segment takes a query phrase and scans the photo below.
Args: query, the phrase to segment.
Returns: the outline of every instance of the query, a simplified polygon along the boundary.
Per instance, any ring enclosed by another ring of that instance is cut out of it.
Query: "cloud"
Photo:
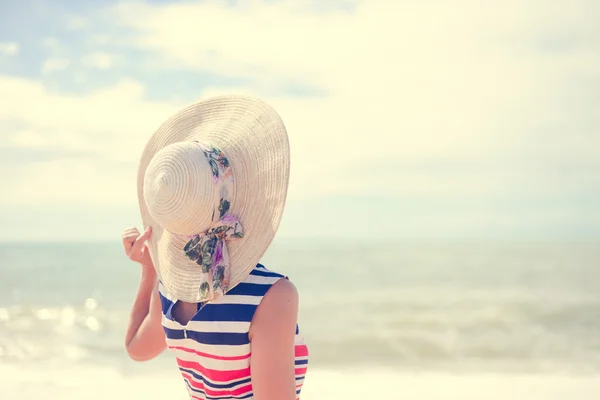
[[[13,128],[5,127],[1,142],[5,145],[2,151],[20,154],[21,159],[28,151],[27,161],[19,165],[19,179],[15,180],[11,198],[2,199],[3,203],[27,205],[64,203],[75,204],[83,202],[96,205],[126,203],[135,198],[135,185],[136,161],[148,137],[176,107],[167,103],[146,101],[143,97],[144,89],[138,82],[125,80],[113,86],[84,95],[52,93],[39,83],[0,75],[0,90],[4,93],[18,93],[13,97],[0,99],[0,121],[13,121]],[[65,157],[66,152],[72,155],[80,153],[81,157]],[[43,192],[43,196],[32,195]],[[13,167],[10,173],[16,174]]]
[[[88,27],[89,27],[90,23],[88,19],[84,17],[72,15],[67,18],[67,30],[72,31],[79,31]]]
[[[56,51],[60,49],[61,47],[60,41],[57,38],[53,37],[47,37],[43,39],[42,44],[45,49],[52,51]]]
[[[70,63],[69,59],[52,57],[47,59],[43,62],[41,71],[43,75],[47,75],[56,72],[61,71],[69,67]]]
[[[111,67],[113,63],[113,57],[106,53],[96,52],[98,53],[91,53],[84,56],[82,60],[83,65],[93,68],[101,70],[107,69]]]
[[[20,47],[18,43],[14,42],[0,42],[0,56],[15,56],[19,53]]]
[[[526,223],[554,230],[600,220],[598,209],[586,199],[600,195],[600,144],[597,94],[600,87],[600,29],[593,16],[600,6],[580,0],[555,6],[543,1],[525,2],[511,0],[498,4],[467,0],[459,8],[437,0],[408,3],[379,0],[328,3],[306,0],[266,1],[255,0],[240,2],[179,2],[167,4],[121,2],[94,15],[68,16],[67,29],[77,29],[85,48],[75,49],[62,39],[46,38],[45,46],[62,57],[46,60],[42,69],[48,73],[78,66],[68,60],[81,60],[90,89],[83,92],[50,90],[49,83],[0,74],[0,92],[17,94],[0,99],[1,151],[14,151],[11,160],[28,159],[17,169],[9,165],[13,197],[1,204],[39,206],[46,204],[83,204],[99,208],[134,204],[136,161],[147,138],[170,114],[188,102],[150,94],[156,89],[170,86],[166,73],[186,73],[193,77],[179,98],[194,99],[232,92],[261,96],[277,108],[287,125],[292,147],[292,183],[289,200],[293,222],[304,218],[304,204],[323,220],[334,210],[359,213],[365,224],[382,212],[396,225],[406,224],[406,231],[418,230],[421,223],[452,235],[453,229],[482,233],[482,227],[517,233]],[[91,86],[96,78],[119,73],[114,80]],[[219,84],[205,76],[242,83],[237,86]],[[74,70],[74,81],[82,81],[84,72]],[[309,233],[312,219],[301,228]],[[372,229],[388,226],[383,222]]]
[[[569,135],[554,136],[548,145],[563,148],[569,146],[586,158],[600,157],[600,140],[594,133],[600,121],[594,112],[579,112],[589,99],[568,97],[576,90],[569,86],[576,75],[600,82],[600,54],[595,50],[600,43],[600,30],[582,1],[554,7],[544,2],[524,3],[516,0],[504,2],[502,7],[485,7],[481,2],[467,1],[459,8],[440,1],[411,2],[373,1],[345,3],[353,7],[319,9],[318,1],[249,1],[230,6],[225,2],[159,4],[121,3],[114,8],[114,18],[136,33],[122,38],[124,43],[162,58],[165,68],[184,68],[250,79],[252,83],[240,90],[265,97],[275,87],[296,83],[315,86],[325,95],[298,99],[272,96],[293,134],[298,162],[313,180],[319,175],[325,187],[348,187],[352,180],[356,191],[393,189],[386,194],[407,192],[404,183],[421,177],[407,177],[399,170],[392,170],[396,160],[419,162],[445,160],[479,159],[473,165],[484,170],[462,171],[467,182],[487,187],[487,175],[501,182],[519,178],[518,165],[538,156],[541,163],[553,162],[540,154],[539,146],[554,126],[569,125],[580,131],[578,144]],[[378,165],[380,172],[362,182],[342,173],[351,165]],[[433,176],[419,182],[434,184],[434,194],[445,188],[462,188],[461,180],[447,182]],[[315,148],[336,149],[334,157],[319,157],[315,164]],[[203,94],[227,92],[231,89],[207,88]],[[562,43],[550,50],[544,43]]]
[[[102,141],[114,140],[126,142],[130,140],[145,140],[152,131],[170,114],[178,108],[163,102],[147,101],[144,97],[144,87],[140,83],[130,79],[124,79],[113,85],[83,95],[51,92],[43,84],[26,79],[0,75],[0,87],[4,93],[18,93],[19,95],[12,98],[1,98],[0,119],[19,121],[31,127],[28,132],[36,132],[46,138],[46,142],[55,144],[71,149],[76,142],[79,147],[88,145],[111,154],[118,154],[113,143],[98,147]],[[58,138],[45,134],[49,131],[61,132],[66,135]],[[32,104],[39,105],[32,108]]]

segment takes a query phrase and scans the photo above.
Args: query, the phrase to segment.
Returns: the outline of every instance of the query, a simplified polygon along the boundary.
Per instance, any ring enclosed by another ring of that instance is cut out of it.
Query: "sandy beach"
[[[371,371],[367,372],[312,370],[303,392],[302,400],[319,400],[324,399],[337,400],[390,399],[441,400],[479,400],[483,398],[491,400],[562,400],[566,398],[581,400],[596,400],[600,391],[600,375],[576,376],[549,374],[525,375],[422,373],[414,374],[389,371]],[[91,369],[79,368],[68,371],[40,371],[30,370],[26,376],[2,367],[0,373],[3,378],[0,393],[3,399],[37,399],[42,392],[47,400],[72,400],[84,398],[91,400],[111,398],[116,396],[120,399],[186,399],[186,393],[180,378],[172,371],[167,371],[163,374],[150,374],[146,376],[124,376],[111,369]]]

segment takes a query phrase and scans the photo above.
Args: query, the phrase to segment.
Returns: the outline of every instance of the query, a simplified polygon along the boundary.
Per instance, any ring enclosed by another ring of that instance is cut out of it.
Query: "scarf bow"
[[[230,205],[229,196],[233,182],[230,164],[221,151],[215,147],[208,148],[199,144],[203,149],[212,171],[214,181],[220,191],[220,199],[213,212],[213,221],[217,214],[219,219],[213,222],[209,228],[202,233],[194,236],[188,241],[183,250],[187,257],[198,264],[201,268],[201,272],[204,276],[199,288],[200,301],[208,301],[224,295],[229,286],[230,268],[229,256],[226,243],[227,241],[243,237],[243,229],[237,217],[228,213]]]

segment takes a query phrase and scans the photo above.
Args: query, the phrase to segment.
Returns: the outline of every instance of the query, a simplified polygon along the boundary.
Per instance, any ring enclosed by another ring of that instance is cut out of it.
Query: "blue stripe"
[[[164,315],[169,319],[174,320],[172,316],[172,310],[175,304],[176,303],[168,299],[161,293],[158,294],[160,294],[161,306],[163,315]]]
[[[295,361],[295,365],[304,365],[308,364],[308,360],[304,359],[306,360],[297,360]]]
[[[256,305],[250,304],[211,304],[209,303],[200,310],[197,314],[192,317],[192,321],[222,321],[245,322],[251,322],[257,307]],[[162,313],[169,319],[174,321],[172,314],[172,310],[175,303],[168,302],[162,302]]]
[[[236,295],[257,296],[264,296],[272,285],[273,284],[261,284],[242,282],[227,292],[227,295]]]
[[[255,269],[249,274],[254,276],[269,277],[284,278],[285,276],[271,271]]]
[[[205,378],[201,375],[192,370],[187,369],[183,368],[178,368],[183,372],[187,373],[193,376],[196,380],[201,381],[207,386],[214,390],[230,389],[236,386],[243,385],[251,382],[251,378],[246,378],[226,384],[215,384]]]
[[[237,333],[215,332],[203,332],[191,331],[187,330],[187,337],[194,340],[199,343],[214,345],[245,345],[250,343],[249,338],[247,333]],[[173,329],[164,327],[165,334],[168,339],[181,339],[185,338],[183,329]]]
[[[172,306],[174,303],[163,295],[164,294],[159,292],[162,308],[164,310]]]
[[[238,399],[245,399],[250,398],[253,396],[253,392],[251,391],[247,394],[241,397],[234,397],[230,395],[227,397],[223,397],[217,396],[219,397],[211,396],[207,395],[204,390],[193,388],[191,385],[185,378],[184,381],[188,387],[192,392],[197,393],[202,395],[208,400],[217,400]]]
[[[234,322],[251,322],[257,307],[251,304],[208,304],[195,316],[194,321],[217,321],[221,322],[225,321]]]
[[[265,295],[272,285],[268,284],[259,284],[241,283],[226,294],[236,295],[240,295],[261,297]],[[228,304],[213,304],[209,303],[204,306],[198,314],[198,317],[207,313],[214,314],[215,308],[222,307],[223,312],[232,313],[230,312],[236,313],[235,308],[239,308],[244,315],[243,307],[255,309],[257,305],[240,303]],[[160,293],[161,306],[163,314],[173,321],[172,310],[176,303],[168,299],[161,294]],[[247,318],[241,320],[250,322],[252,320]],[[194,317],[195,321],[200,319]],[[200,320],[207,320],[204,317]],[[207,310],[213,310],[210,312]]]

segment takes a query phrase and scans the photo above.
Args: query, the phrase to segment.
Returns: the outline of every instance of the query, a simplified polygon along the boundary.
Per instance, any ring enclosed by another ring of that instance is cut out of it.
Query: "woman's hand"
[[[156,271],[152,262],[146,242],[150,237],[152,232],[150,226],[141,235],[137,228],[133,227],[124,231],[122,235],[124,249],[129,259],[142,264],[142,272],[137,294],[131,312],[130,318],[125,337],[125,344],[127,352],[132,359],[138,361],[144,361],[152,359],[162,352],[166,347],[165,335],[161,324],[162,312]]]
[[[152,264],[149,251],[146,242],[151,236],[152,230],[149,225],[142,235],[136,227],[126,229],[122,234],[122,238],[123,244],[126,254],[130,260],[140,263],[145,266],[151,266]]]

